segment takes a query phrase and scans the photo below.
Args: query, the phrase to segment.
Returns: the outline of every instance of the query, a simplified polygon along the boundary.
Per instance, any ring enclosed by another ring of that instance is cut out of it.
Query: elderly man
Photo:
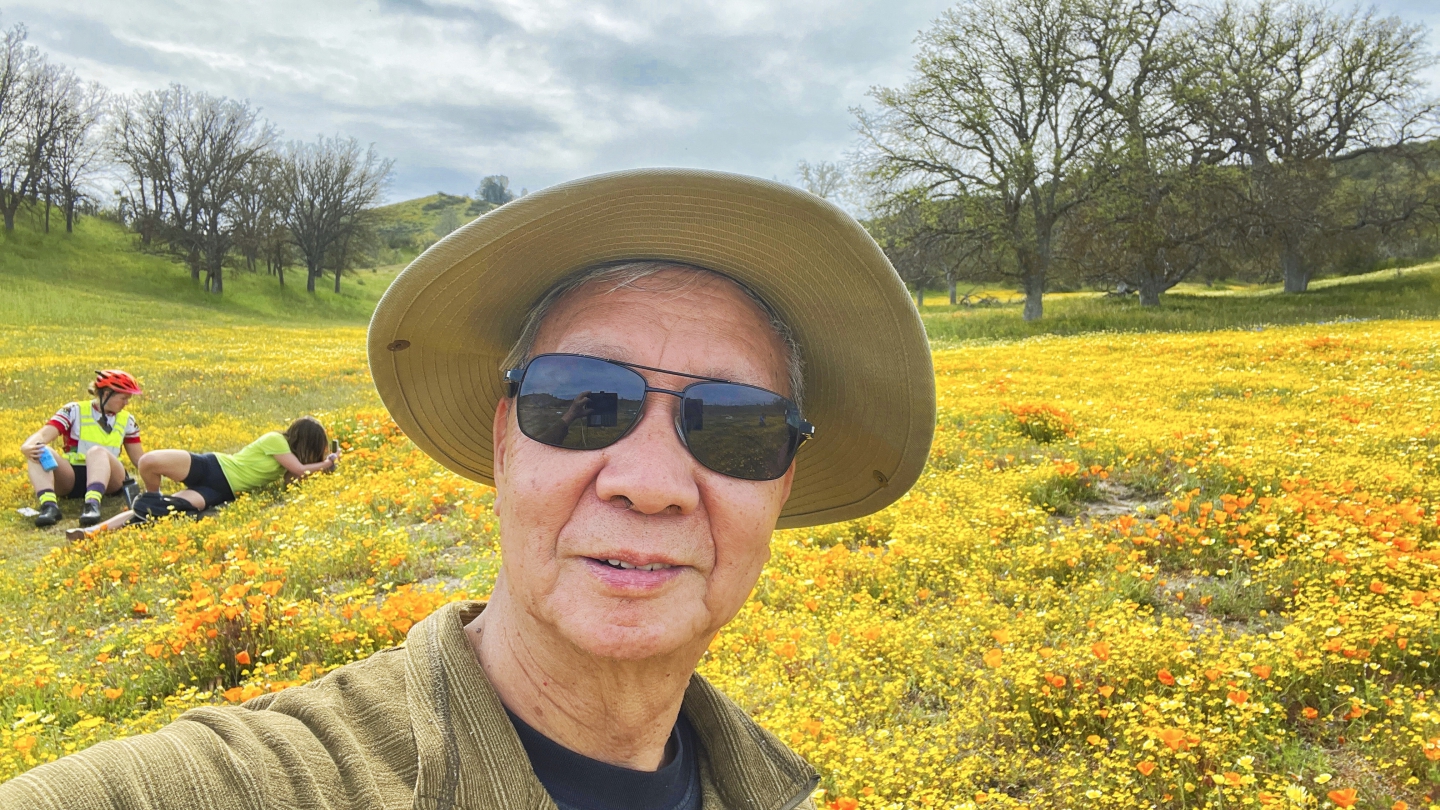
[[[769,810],[807,807],[818,780],[812,769],[694,672],[711,639],[741,609],[768,558],[771,531],[852,518],[883,508],[915,482],[927,456],[934,420],[933,378],[923,328],[906,292],[876,245],[850,217],[817,197],[774,183],[712,172],[649,169],[582,179],[504,205],[435,246],[398,277],[377,308],[369,333],[372,372],[383,400],[410,439],[452,471],[495,486],[503,562],[488,603],[455,603],[413,627],[403,649],[384,651],[315,682],[231,708],[196,708],[158,733],[100,745],[0,785],[0,806],[111,808],[751,808]]]

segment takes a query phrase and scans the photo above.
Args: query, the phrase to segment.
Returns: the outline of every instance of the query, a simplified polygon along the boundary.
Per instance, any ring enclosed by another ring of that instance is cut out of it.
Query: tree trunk
[[[65,211],[66,217],[66,233],[73,233],[74,213],[74,202],[72,201],[67,203]]]
[[[279,280],[279,284],[282,289],[285,285],[284,276],[284,266],[277,264],[276,268]]]
[[[307,264],[307,292],[311,293],[315,293],[315,279],[317,274],[316,269],[313,264]]]
[[[1025,300],[1023,311],[1023,319],[1028,322],[1040,319],[1043,314],[1043,295],[1045,283],[1043,273],[1032,269],[1023,279],[1024,284]]]
[[[924,303],[925,290],[923,285],[917,285],[917,309],[923,309]]]
[[[1145,275],[1142,279],[1139,289],[1139,298],[1142,307],[1160,307],[1160,297],[1163,291],[1159,282],[1151,275]]]
[[[1284,280],[1284,292],[1289,293],[1299,293],[1307,291],[1310,278],[1309,268],[1305,265],[1301,252],[1296,244],[1288,239],[1283,245],[1281,250],[1280,259]]]
[[[339,295],[340,289],[342,271],[338,266],[335,271],[335,277],[334,292]]]
[[[47,194],[45,198],[44,229],[43,230],[47,235],[50,231],[50,224],[51,202],[49,195]]]
[[[948,286],[949,302],[951,306],[957,305],[957,280],[953,274],[947,278]]]
[[[1152,257],[1147,260],[1142,260],[1139,264],[1139,299],[1142,307],[1158,307],[1160,303],[1160,296],[1164,291],[1161,276],[1158,257]]]
[[[13,232],[15,227],[15,212],[9,208],[5,208],[3,212],[4,228],[6,232]]]

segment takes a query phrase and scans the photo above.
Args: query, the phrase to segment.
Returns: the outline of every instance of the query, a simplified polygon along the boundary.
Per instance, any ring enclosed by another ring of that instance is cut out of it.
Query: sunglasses
[[[801,444],[814,435],[814,427],[802,419],[798,407],[788,398],[762,388],[729,381],[575,354],[542,354],[533,358],[523,367],[506,371],[507,395],[516,399],[517,422],[523,435],[552,447],[579,450],[598,450],[617,443],[640,421],[645,397],[651,393],[667,394],[681,399],[677,427],[682,442],[700,465],[725,476],[763,482],[781,477],[790,466]],[[637,369],[697,380],[678,391],[649,386]]]

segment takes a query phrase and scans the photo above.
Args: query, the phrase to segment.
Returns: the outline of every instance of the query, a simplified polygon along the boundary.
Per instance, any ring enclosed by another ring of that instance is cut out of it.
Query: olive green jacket
[[[475,658],[463,628],[484,606],[462,601],[445,607],[410,629],[405,647],[382,651],[309,684],[254,699],[239,707],[204,707],[191,710],[157,733],[103,743],[32,770],[0,786],[0,809],[129,810],[256,810],[299,809],[552,810],[555,806],[536,777],[496,693]],[[810,796],[818,780],[809,766],[698,675],[694,675],[681,707],[698,735],[704,810],[786,810],[813,807]]]

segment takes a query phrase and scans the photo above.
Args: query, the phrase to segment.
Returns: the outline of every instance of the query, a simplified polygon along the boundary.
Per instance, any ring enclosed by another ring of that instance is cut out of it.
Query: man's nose
[[[647,398],[639,423],[620,441],[605,450],[606,462],[596,478],[597,496],[609,503],[628,503],[630,509],[644,514],[690,514],[699,504],[699,494],[693,459],[682,443],[675,427],[675,413],[680,400],[664,394],[651,394]]]

